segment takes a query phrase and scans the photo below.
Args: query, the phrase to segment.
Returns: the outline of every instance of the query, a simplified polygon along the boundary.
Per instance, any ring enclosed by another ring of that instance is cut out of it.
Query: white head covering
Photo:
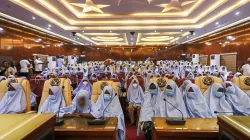
[[[161,98],[161,100],[159,100],[159,104],[160,104],[160,113],[161,113],[161,117],[182,117],[182,115],[181,112],[183,113],[183,117],[187,118],[186,117],[189,117],[187,116],[187,111],[185,106],[182,94],[174,81],[169,81],[169,82],[167,82],[167,84],[164,90],[162,91],[160,99]],[[172,89],[167,89],[168,86],[170,86]],[[182,111],[181,112],[176,109],[177,108]],[[176,108],[173,107],[172,105],[174,105]],[[165,98],[166,102],[164,101]],[[168,104],[171,103],[172,105]]]
[[[58,86],[53,86],[49,89],[53,92],[54,95],[49,95],[42,105],[38,112],[39,113],[56,113],[60,110],[59,109],[66,106],[64,98],[62,92],[61,88]]]
[[[218,92],[219,87],[220,88],[223,88],[221,84],[218,84],[216,83],[214,84],[207,89],[204,94],[204,97],[207,103],[209,108],[210,108],[211,112],[217,111],[218,112],[231,112],[233,111],[231,106],[230,105],[226,100],[225,95],[224,93]],[[223,113],[221,114],[215,114],[218,115],[232,115],[232,113]]]
[[[81,113],[88,113],[92,114],[95,118],[100,118],[101,116],[101,115],[97,108],[96,107],[96,106],[90,99],[88,91],[84,90],[80,90],[76,95],[72,102],[72,105],[71,105],[67,107],[62,108],[60,111],[59,117],[63,117],[65,113],[66,114]],[[78,102],[79,98],[83,98],[81,97],[85,97],[85,103],[86,103],[84,107],[83,108],[79,106],[77,102]]]
[[[139,81],[137,79],[133,79],[130,84],[127,92],[127,99],[131,105],[132,104],[135,108],[137,106],[141,106],[143,101],[143,94],[144,94],[142,89],[140,85],[139,86]],[[137,85],[137,87],[134,87],[133,85],[135,81]]]
[[[216,115],[210,111],[210,110],[200,90],[197,85],[193,84],[188,84],[185,90],[184,96],[184,100],[187,110],[187,112],[190,118],[209,118],[216,117]],[[190,87],[191,88],[193,89],[193,92],[189,92]]]
[[[239,115],[248,116],[249,113],[250,115],[250,99],[246,93],[244,92],[233,83],[229,81],[222,83],[223,87],[226,89],[225,96],[226,94],[226,99],[228,102],[232,107],[234,114],[235,115]],[[226,87],[226,83],[228,83],[233,86],[227,87]]]
[[[117,138],[119,140],[124,140],[125,138],[125,124],[123,111],[119,100],[115,93],[114,89],[110,86],[105,86],[103,90],[96,103],[98,111],[99,110],[102,114],[104,111],[104,116],[107,117],[118,117],[118,124],[117,128],[119,132],[118,131]],[[107,90],[110,93],[111,97],[111,99],[109,100],[105,100],[104,98],[104,94]],[[105,109],[106,107],[106,111]]]
[[[11,83],[11,86],[16,90],[14,91],[7,91],[5,95],[1,101],[0,102],[0,114],[12,114],[23,113],[25,110],[27,105],[26,98],[25,94],[21,85],[17,83]]]

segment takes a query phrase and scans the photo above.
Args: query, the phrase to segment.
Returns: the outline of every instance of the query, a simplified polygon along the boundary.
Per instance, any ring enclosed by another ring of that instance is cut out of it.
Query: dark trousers
[[[20,76],[23,77],[21,76],[28,78],[28,72],[20,72],[19,76]]]

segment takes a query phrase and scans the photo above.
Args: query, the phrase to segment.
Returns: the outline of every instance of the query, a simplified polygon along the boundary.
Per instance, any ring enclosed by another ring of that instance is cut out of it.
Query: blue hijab
[[[48,113],[46,114],[52,113],[56,113],[60,110],[59,109],[66,106],[64,98],[62,92],[61,88],[58,86],[53,86],[49,89],[53,92],[53,95],[49,95],[42,105],[38,112],[39,113]]]
[[[159,101],[160,107],[161,118],[162,117],[180,117],[182,116],[181,112],[180,112],[176,109],[177,107],[180,111],[181,110],[183,114],[183,117],[187,118],[188,117],[186,107],[184,103],[183,97],[182,94],[174,81],[169,81],[166,86],[164,90],[162,91],[161,96]],[[167,89],[167,88],[169,86],[173,89]],[[166,101],[165,103],[164,99],[169,102],[168,104]],[[173,107],[173,104],[176,108]],[[171,103],[171,106],[169,103]]]
[[[92,114],[95,118],[100,118],[101,116],[101,114],[100,113],[96,107],[96,106],[90,99],[88,91],[84,90],[80,90],[76,95],[72,102],[72,105],[60,109],[59,117],[62,118],[65,114],[82,113],[88,113]],[[83,107],[79,106],[78,103],[77,103],[80,98],[83,98],[84,96],[86,105]]]
[[[200,90],[197,85],[193,84],[188,84],[184,92],[184,100],[187,110],[187,112],[190,118],[209,118],[216,117],[216,115],[210,111],[210,110]],[[192,92],[188,90],[191,88],[194,90]]]
[[[142,89],[140,85],[139,86],[139,81],[137,79],[133,79],[130,84],[127,92],[127,99],[130,105],[131,103],[133,106],[134,107],[141,106],[143,102],[143,94],[144,94]],[[135,82],[136,84],[133,83]]]
[[[221,84],[218,84],[216,83],[214,84],[207,89],[204,94],[204,97],[206,101],[209,108],[210,108],[211,112],[217,111],[218,112],[233,112],[232,108],[228,102],[226,100],[225,94],[221,92],[218,92],[219,87],[220,88],[223,88]],[[218,115],[232,115],[232,113],[217,113],[219,114],[215,114]]]
[[[187,85],[191,84],[193,83],[189,80],[185,80],[181,86],[179,87],[181,88],[179,88],[182,94],[183,95],[184,95],[184,91],[185,91]]]
[[[118,98],[115,94],[115,93],[114,89],[110,86],[105,86],[103,90],[96,103],[97,107],[97,108],[101,114],[103,114],[103,112],[105,117],[116,117],[118,118],[117,133],[117,140],[125,140],[125,130],[126,132],[124,116],[122,108],[120,102]],[[106,97],[107,93],[106,95],[103,94],[107,91],[108,91],[110,95],[109,94],[110,98],[108,100]],[[106,111],[105,109],[106,107]]]
[[[226,95],[226,99],[228,102],[232,107],[235,116],[236,115],[249,116],[250,112],[250,99],[246,93],[244,92],[233,83],[228,81],[222,84],[223,86],[226,90],[225,95]],[[227,87],[226,84],[232,85]]]
[[[76,89],[71,93],[75,96],[80,90],[84,90],[88,91],[89,95],[90,98],[92,94],[92,86],[87,77],[83,77],[83,78]],[[85,81],[87,82],[84,82]]]
[[[26,98],[25,94],[21,85],[17,83],[10,83],[10,85],[16,90],[12,91],[7,91],[3,98],[0,102],[0,114],[12,114],[23,113],[25,110],[27,105]]]
[[[161,117],[160,112],[160,108],[158,102],[159,104],[160,96],[161,92],[159,86],[158,88],[158,84],[155,82],[150,82],[145,91],[144,97],[144,101],[141,107],[140,117],[139,122],[152,121],[152,117]],[[150,85],[153,84],[154,84],[156,88],[157,89],[153,89],[155,90],[150,89]]]

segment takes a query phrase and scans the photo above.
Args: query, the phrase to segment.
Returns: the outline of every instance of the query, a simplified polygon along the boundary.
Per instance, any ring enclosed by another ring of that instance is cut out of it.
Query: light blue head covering
[[[49,89],[53,92],[54,95],[49,95],[42,105],[38,112],[39,113],[56,113],[58,112],[60,108],[65,107],[65,102],[62,92],[61,88],[58,86],[53,86]]]
[[[185,118],[188,117],[187,112],[184,102],[182,94],[174,81],[169,81],[166,86],[165,89],[162,91],[161,96],[159,101],[159,104],[160,104],[160,113],[161,113],[161,117],[182,117],[182,115],[181,112],[183,113],[183,117],[185,117]],[[172,89],[167,89],[167,86],[170,86]],[[177,108],[182,111],[181,112],[176,109]],[[173,107],[172,105],[174,105],[176,108]],[[166,102],[164,101],[165,98]],[[172,105],[168,104],[171,103]]]
[[[184,96],[184,100],[187,110],[187,112],[190,118],[209,118],[216,117],[216,115],[210,111],[210,110],[200,90],[197,85],[193,84],[188,84],[185,90]],[[189,89],[192,88],[193,90],[193,92],[190,92]]]
[[[156,82],[153,82],[149,83],[145,91],[144,100],[144,101],[141,108],[140,117],[139,122],[150,121],[152,121],[152,117],[161,117],[160,112],[159,103],[158,105],[160,98],[160,92],[161,94],[160,88],[159,88],[157,83]],[[153,84],[157,87],[156,88],[155,90],[151,90],[150,87],[151,84]]]
[[[83,113],[88,113],[92,114],[95,118],[100,118],[101,116],[101,115],[97,108],[96,107],[96,106],[90,99],[88,91],[84,90],[80,90],[76,95],[72,102],[72,105],[60,109],[59,117],[63,118],[64,114]],[[85,103],[86,103],[84,107],[80,107],[77,102],[78,102],[79,98],[83,98],[81,97],[85,97]]]
[[[84,90],[88,91],[89,95],[90,98],[92,94],[92,86],[87,77],[83,77],[83,78],[76,89],[74,90],[72,94],[75,96],[80,90]],[[85,85],[84,81],[87,81],[87,84]]]
[[[139,81],[137,79],[133,79],[130,84],[127,92],[127,98],[128,102],[134,106],[134,107],[141,106],[143,101],[143,94],[144,94],[142,89],[140,85],[139,86]],[[137,86],[135,87],[133,86],[134,82],[136,82]]]
[[[4,76],[0,76],[0,83],[2,80],[6,80],[7,78]]]
[[[195,77],[193,73],[191,72],[189,72],[186,78],[189,79],[194,79]]]
[[[225,96],[226,94],[226,99],[228,102],[232,107],[234,114],[234,115],[238,115],[249,116],[250,112],[250,99],[246,93],[244,92],[233,83],[229,81],[222,83],[223,87],[226,89]],[[226,88],[226,83],[230,84],[232,86],[227,87]]]
[[[210,108],[211,112],[217,111],[218,112],[231,112],[233,111],[232,108],[228,102],[226,101],[225,94],[221,92],[218,92],[219,87],[220,88],[223,88],[221,84],[218,84],[216,83],[214,84],[207,89],[204,94],[204,97],[206,101],[209,108]],[[232,115],[232,113],[217,113],[219,114],[215,114],[218,115]]]
[[[181,92],[184,96],[183,92],[185,91],[187,85],[191,84],[193,83],[189,80],[185,80],[182,85],[181,85],[179,89],[180,89]]]
[[[7,91],[3,98],[0,102],[0,114],[12,114],[23,113],[25,110],[27,105],[26,98],[25,94],[21,85],[17,83],[11,83],[11,86],[16,90],[12,91]]]
[[[117,130],[118,128],[117,136],[117,140],[124,140],[125,138],[125,129],[126,131],[125,125],[124,116],[122,108],[120,102],[118,98],[115,94],[115,93],[114,89],[110,86],[105,86],[103,90],[96,103],[98,109],[102,114],[104,111],[104,116],[107,117],[118,117],[118,123]],[[104,99],[104,94],[107,90],[109,92],[111,97],[110,100],[108,100]],[[106,111],[105,109],[106,107]]]

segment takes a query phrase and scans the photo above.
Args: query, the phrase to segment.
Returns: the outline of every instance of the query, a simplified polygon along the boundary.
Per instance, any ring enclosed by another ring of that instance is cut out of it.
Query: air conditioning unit
[[[192,62],[194,63],[198,63],[199,61],[199,54],[193,54],[192,57]]]
[[[218,69],[220,66],[220,55],[218,54],[213,54],[211,55],[210,56],[210,66],[215,65],[216,65]]]

